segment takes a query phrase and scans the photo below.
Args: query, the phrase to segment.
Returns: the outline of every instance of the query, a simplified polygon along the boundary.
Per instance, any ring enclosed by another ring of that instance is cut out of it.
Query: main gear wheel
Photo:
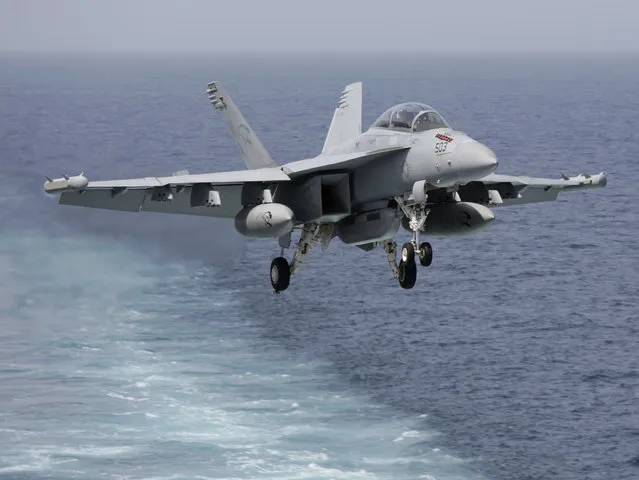
[[[284,257],[278,257],[272,260],[270,271],[270,278],[272,286],[275,292],[278,293],[287,289],[290,283],[290,275],[291,275],[289,263]]]

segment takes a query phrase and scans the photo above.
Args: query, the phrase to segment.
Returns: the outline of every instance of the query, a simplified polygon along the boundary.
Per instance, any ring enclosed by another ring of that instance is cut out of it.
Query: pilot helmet
[[[407,109],[399,109],[394,111],[391,118],[391,122],[392,126],[396,127],[405,128],[410,128],[416,112],[411,111]]]

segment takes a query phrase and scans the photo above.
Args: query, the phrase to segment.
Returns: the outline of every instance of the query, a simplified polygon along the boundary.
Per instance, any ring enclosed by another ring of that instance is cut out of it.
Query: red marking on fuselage
[[[449,142],[449,143],[453,141],[453,138],[446,135],[441,134],[437,134],[436,137],[437,138],[444,141]]]

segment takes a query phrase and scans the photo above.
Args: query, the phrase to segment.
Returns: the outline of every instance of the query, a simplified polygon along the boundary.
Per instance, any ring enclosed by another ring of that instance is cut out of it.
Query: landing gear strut
[[[284,249],[290,247],[290,234],[286,237],[280,238],[281,255],[273,260],[271,264],[270,275],[271,283],[275,293],[279,293],[287,289],[290,283],[290,279],[300,267],[304,258],[316,244],[320,239],[322,242],[322,249],[325,250],[328,246],[330,241],[333,237],[333,224],[305,224],[302,229],[297,246],[290,263],[284,257]]]
[[[388,261],[395,278],[397,278],[401,287],[405,289],[409,289],[413,288],[416,282],[417,273],[416,260],[416,252],[421,266],[430,266],[432,263],[433,252],[430,243],[426,242],[419,244],[419,234],[425,224],[429,211],[426,207],[426,202],[409,205],[407,205],[401,197],[397,197],[396,200],[400,208],[409,220],[409,227],[412,232],[412,240],[403,244],[400,254],[400,260],[398,264],[396,262],[396,254],[397,244],[392,240],[385,241],[382,245],[387,255]]]

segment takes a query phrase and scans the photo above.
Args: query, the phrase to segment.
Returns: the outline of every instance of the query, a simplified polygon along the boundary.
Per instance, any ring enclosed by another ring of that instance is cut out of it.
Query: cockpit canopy
[[[402,130],[404,131],[421,132],[437,128],[451,128],[444,120],[434,109],[429,106],[424,104],[411,102],[399,104],[392,107],[385,111],[373,124],[370,128],[382,128]]]

